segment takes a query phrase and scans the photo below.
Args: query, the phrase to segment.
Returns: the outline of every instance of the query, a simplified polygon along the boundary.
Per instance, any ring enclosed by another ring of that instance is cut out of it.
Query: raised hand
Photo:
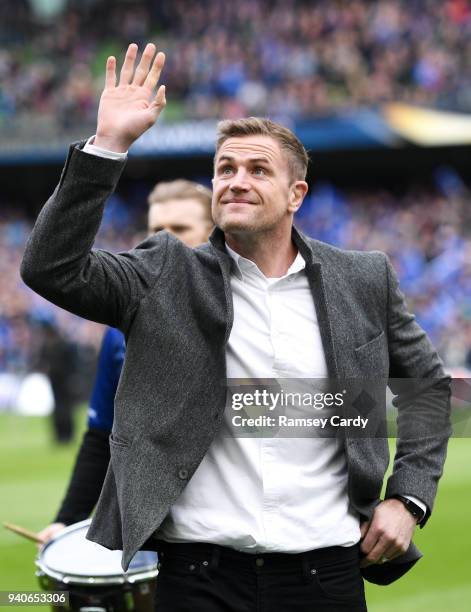
[[[121,70],[118,84],[116,84],[116,59],[112,56],[107,58],[105,88],[100,99],[95,145],[117,152],[125,152],[138,137],[155,123],[166,103],[165,94],[165,86],[161,84],[154,97],[154,91],[159,79],[165,60],[164,52],[160,52],[155,55],[156,49],[155,45],[151,43],[147,44],[138,65],[134,71],[138,47],[135,43],[129,45]]]

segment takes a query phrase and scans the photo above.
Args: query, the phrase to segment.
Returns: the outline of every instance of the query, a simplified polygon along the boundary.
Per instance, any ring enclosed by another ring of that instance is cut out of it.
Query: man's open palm
[[[165,86],[161,85],[154,97],[154,92],[160,77],[165,61],[165,54],[160,52],[155,55],[156,49],[154,44],[148,43],[136,68],[135,66],[138,48],[136,44],[129,44],[121,70],[118,84],[116,80],[116,60],[113,56],[107,58],[105,88],[100,99],[96,137],[94,144],[115,151],[126,151],[141,134],[154,124],[165,105]]]

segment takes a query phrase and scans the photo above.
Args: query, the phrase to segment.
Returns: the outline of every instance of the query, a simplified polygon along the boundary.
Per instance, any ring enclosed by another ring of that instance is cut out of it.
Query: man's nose
[[[248,183],[248,177],[245,168],[239,168],[235,174],[230,182],[229,188],[234,192],[241,191],[247,191],[250,189],[250,185]]]

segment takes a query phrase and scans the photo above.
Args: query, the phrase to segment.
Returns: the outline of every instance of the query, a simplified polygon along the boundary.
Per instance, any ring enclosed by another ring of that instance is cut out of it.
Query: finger
[[[166,90],[165,85],[161,85],[158,90],[156,95],[150,106],[151,110],[153,110],[156,120],[166,104]]]
[[[367,555],[366,561],[373,563],[379,563],[383,557],[386,557],[385,551],[387,550],[387,546],[385,542],[380,539]]]
[[[134,71],[134,67],[135,61],[137,55],[138,47],[135,43],[131,43],[128,47],[120,74],[119,85],[126,85],[130,83]]]
[[[376,545],[379,540],[380,536],[376,529],[370,525],[363,540],[361,541],[360,548],[363,553],[367,555],[371,552]]]
[[[41,534],[43,533],[38,533],[39,539],[37,543],[37,548],[39,549],[45,544],[46,544],[49,539],[48,535],[47,533]]]
[[[106,68],[105,83],[105,88],[109,89],[110,88],[114,88],[116,85],[116,71],[115,73],[116,65],[116,59],[113,55],[107,58]]]
[[[383,551],[382,557],[386,558],[389,562],[390,561],[399,556],[402,554],[400,550],[398,550],[396,546],[391,545],[391,546],[385,548],[384,553]]]
[[[156,87],[165,63],[165,55],[163,52],[159,52],[154,59],[151,69],[148,73],[144,83],[144,86],[152,90]]]
[[[143,84],[149,72],[149,68],[155,53],[156,49],[155,45],[151,43],[148,43],[145,48],[140,61],[137,67],[133,80],[133,84],[140,86]]]
[[[391,560],[404,554],[407,550],[410,543],[400,542],[402,541],[398,540],[392,543],[388,547],[387,545],[384,554],[383,552],[384,556]]]
[[[361,535],[361,539],[363,539],[365,536],[369,528],[370,524],[370,522],[368,521],[364,521],[366,522],[361,523],[360,528]]]

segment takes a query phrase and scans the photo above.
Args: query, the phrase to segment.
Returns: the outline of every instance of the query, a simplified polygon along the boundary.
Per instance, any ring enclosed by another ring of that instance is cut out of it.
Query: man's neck
[[[225,238],[227,245],[241,256],[254,262],[267,278],[278,278],[284,276],[296,258],[298,250],[292,241],[291,235],[287,234],[282,236],[264,236],[252,234],[230,234],[226,233]]]

